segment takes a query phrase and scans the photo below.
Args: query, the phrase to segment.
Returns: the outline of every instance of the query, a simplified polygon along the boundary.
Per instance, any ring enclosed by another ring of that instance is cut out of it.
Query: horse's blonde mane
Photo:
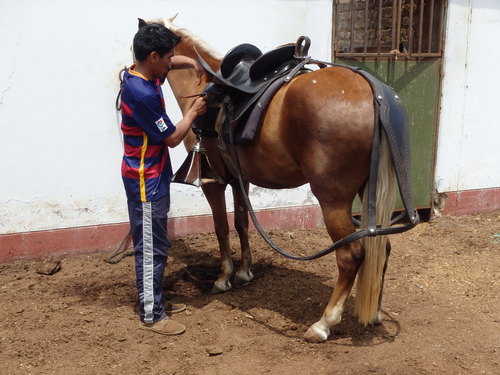
[[[190,31],[184,28],[178,26],[174,24],[169,20],[161,20],[161,23],[177,34],[187,39],[191,39],[192,42],[196,47],[199,51],[203,51],[209,55],[213,58],[218,60],[222,59],[222,55],[206,42],[196,35]],[[154,22],[159,22],[158,20]]]

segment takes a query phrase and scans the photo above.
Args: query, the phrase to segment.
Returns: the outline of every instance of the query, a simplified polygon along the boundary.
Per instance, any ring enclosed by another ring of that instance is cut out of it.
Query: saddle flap
[[[249,81],[249,69],[252,62],[251,60],[236,61],[236,59],[231,58],[230,62],[226,63],[226,74],[230,74],[226,77],[224,77],[221,72],[215,72],[205,60],[201,56],[195,48],[199,63],[211,76],[211,82],[223,86],[234,88],[248,94],[254,94],[259,91],[262,85],[256,85]],[[237,63],[230,69],[230,64]],[[230,73],[227,72],[231,69]]]
[[[372,75],[360,69],[354,70],[363,76],[370,84],[374,93],[376,102],[379,107],[379,119],[388,140],[402,200],[411,222],[415,225],[419,220],[413,205],[411,178],[409,173],[410,169],[410,157],[409,134],[408,124],[406,112],[399,98],[392,88],[383,83]]]

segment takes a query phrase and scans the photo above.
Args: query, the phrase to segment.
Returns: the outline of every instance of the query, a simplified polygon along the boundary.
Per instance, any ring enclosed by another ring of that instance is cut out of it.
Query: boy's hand
[[[205,113],[207,109],[206,96],[202,96],[202,97],[197,98],[193,103],[190,109],[190,110],[194,111],[194,112],[196,115],[197,116],[201,115]]]

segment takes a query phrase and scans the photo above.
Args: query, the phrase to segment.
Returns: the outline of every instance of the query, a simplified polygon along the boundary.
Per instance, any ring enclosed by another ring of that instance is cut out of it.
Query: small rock
[[[44,259],[39,265],[36,270],[37,273],[47,275],[52,275],[56,273],[61,270],[62,264],[63,263],[59,260],[48,259]]]
[[[206,352],[207,352],[209,356],[214,356],[221,355],[223,352],[222,348],[218,346],[211,346],[206,348]]]

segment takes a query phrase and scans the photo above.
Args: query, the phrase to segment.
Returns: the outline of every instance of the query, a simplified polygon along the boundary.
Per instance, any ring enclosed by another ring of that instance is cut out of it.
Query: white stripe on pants
[[[145,314],[144,321],[147,323],[152,323],[153,321],[154,294],[153,263],[153,244],[152,221],[152,213],[151,202],[142,202],[143,214],[143,287],[144,309]]]

